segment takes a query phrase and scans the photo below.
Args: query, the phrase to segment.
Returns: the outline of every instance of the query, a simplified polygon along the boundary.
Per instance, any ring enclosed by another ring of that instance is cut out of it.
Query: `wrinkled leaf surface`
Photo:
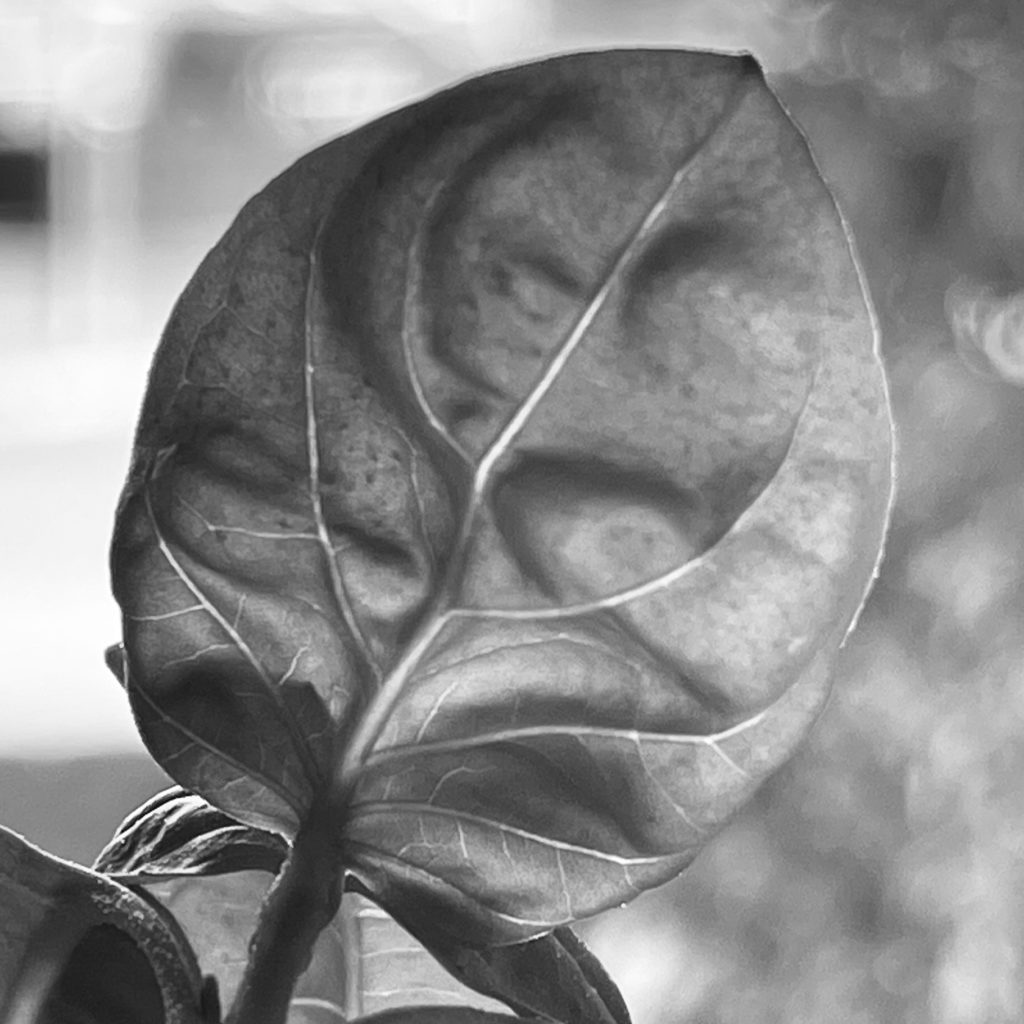
[[[579,54],[484,76],[375,122],[306,156],[249,203],[189,284],[168,325],[154,365],[114,539],[113,572],[124,625],[126,683],[143,738],[171,776],[243,821],[288,835],[324,795],[335,806],[341,862],[390,906],[420,906],[464,942],[516,942],[624,900],[671,877],[800,741],[825,700],[833,658],[860,606],[877,561],[890,495],[890,421],[872,322],[842,223],[804,143],[750,59],[667,50]]]
[[[109,1024],[120,1019],[135,1024],[200,1024],[200,984],[195,960],[177,927],[147,902],[114,881],[43,852],[14,833],[0,827],[0,1019],[7,1024],[63,1024],[67,1021]]]

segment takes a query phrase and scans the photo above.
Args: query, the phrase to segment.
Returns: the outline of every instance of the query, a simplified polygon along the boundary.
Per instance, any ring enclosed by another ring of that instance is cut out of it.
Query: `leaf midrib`
[[[371,754],[372,749],[420,661],[452,618],[472,610],[453,607],[450,602],[461,582],[476,520],[493,480],[493,470],[551,388],[605,305],[623,272],[663,214],[691,168],[700,157],[711,138],[727,125],[749,92],[749,83],[741,78],[724,105],[720,115],[706,133],[695,142],[627,238],[587,304],[552,355],[540,377],[486,449],[474,471],[472,485],[451,556],[434,597],[397,664],[385,678],[356,725],[332,785],[331,801],[345,806]],[[428,421],[437,428],[438,418],[426,402],[421,386],[413,388]],[[408,256],[422,248],[419,243],[432,209],[427,205]],[[408,348],[408,338],[403,334],[408,367],[414,367]],[[416,279],[407,265],[407,300],[408,282]],[[437,188],[430,199],[435,202],[443,189]],[[445,440],[452,440],[445,430]]]

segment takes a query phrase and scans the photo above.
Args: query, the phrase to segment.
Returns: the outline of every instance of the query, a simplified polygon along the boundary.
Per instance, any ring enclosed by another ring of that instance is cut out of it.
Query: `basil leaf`
[[[801,741],[826,699],[833,662],[875,572],[891,498],[891,426],[873,322],[842,221],[802,139],[749,58],[670,51],[609,51],[568,56],[487,75],[381,119],[307,156],[253,199],[202,265],[175,309],[153,366],[112,551],[115,589],[124,613],[124,678],[145,743],[173,778],[243,822],[291,836],[314,804],[334,807],[339,861],[387,906],[426,908],[449,935],[475,945],[516,943],[618,903],[675,875]]]

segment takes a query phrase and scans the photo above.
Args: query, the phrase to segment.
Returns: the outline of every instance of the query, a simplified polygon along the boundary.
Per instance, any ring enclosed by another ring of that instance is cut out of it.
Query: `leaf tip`
[[[741,77],[751,77],[760,80],[765,76],[761,65],[752,52],[748,51],[741,51],[737,53],[738,62],[737,66]]]
[[[104,653],[105,664],[118,681],[122,688],[126,688],[126,680],[125,649],[123,643],[118,643],[107,647]]]

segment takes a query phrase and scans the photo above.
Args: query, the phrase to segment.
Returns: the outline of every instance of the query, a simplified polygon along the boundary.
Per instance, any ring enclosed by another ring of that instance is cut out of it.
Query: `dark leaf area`
[[[290,836],[316,801],[335,807],[340,861],[389,907],[423,906],[447,933],[476,944],[520,941],[620,902],[672,876],[799,743],[826,698],[832,663],[875,570],[889,502],[891,429],[871,320],[842,224],[802,139],[749,59],[682,52],[622,51],[561,58],[477,79],[378,121],[309,155],[250,202],[190,283],[167,328],[152,373],[113,547],[114,586],[124,614],[126,683],[145,742],[169,774],[239,820]]]
[[[157,907],[109,878],[46,854],[7,829],[0,829],[0,1020],[52,1024],[201,1024],[200,979],[195,959],[177,923]]]
[[[163,1024],[166,1018],[159,984],[145,955],[125,934],[110,925],[102,924],[90,929],[72,951],[51,994],[47,998],[36,1024],[111,1024],[117,1022],[136,1024]]]

